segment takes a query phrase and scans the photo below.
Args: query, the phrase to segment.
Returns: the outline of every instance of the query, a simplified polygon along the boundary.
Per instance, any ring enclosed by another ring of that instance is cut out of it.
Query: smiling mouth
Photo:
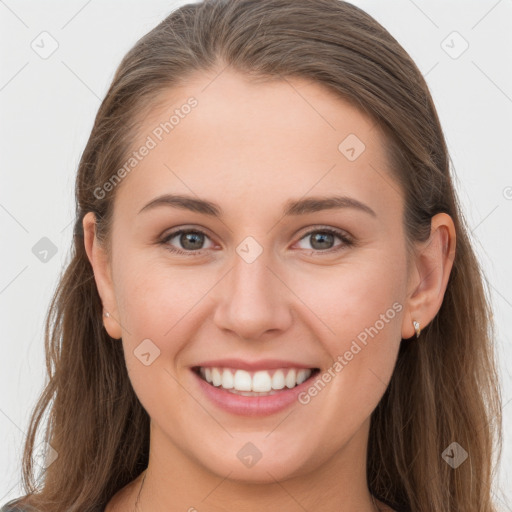
[[[319,368],[302,369],[294,368],[281,368],[269,370],[261,370],[251,372],[234,368],[212,367],[202,367],[196,366],[191,369],[203,380],[212,386],[226,391],[235,394],[246,396],[268,396],[284,392],[294,388],[313,378],[320,372]]]

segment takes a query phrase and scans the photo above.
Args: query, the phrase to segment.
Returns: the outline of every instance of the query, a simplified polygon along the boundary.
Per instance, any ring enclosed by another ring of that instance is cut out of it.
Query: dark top
[[[396,512],[411,512],[409,508],[399,507],[399,506],[380,497],[376,496],[375,496],[377,499],[389,507],[390,507]],[[1,509],[0,512],[2,512]]]
[[[0,510],[0,512],[39,512],[32,507],[25,507],[17,506],[14,504],[5,504]],[[390,502],[379,497],[375,497],[380,501],[390,507],[397,512],[410,512],[410,509],[401,508]],[[104,512],[106,507],[106,503],[105,505],[99,508],[97,512]]]
[[[14,504],[5,504],[0,510],[0,512],[39,512],[38,510],[33,507],[28,506],[18,506]],[[103,506],[95,510],[95,512],[104,512],[106,507],[106,505]]]
[[[22,508],[18,506],[14,505],[10,506],[6,504],[0,510],[0,512],[32,512],[32,508]]]

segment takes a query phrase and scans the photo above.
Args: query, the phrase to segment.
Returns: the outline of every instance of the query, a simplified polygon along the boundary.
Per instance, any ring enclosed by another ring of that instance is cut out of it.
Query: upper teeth
[[[272,389],[279,390],[285,387],[292,388],[302,383],[311,376],[312,369],[279,369],[270,371],[264,370],[253,372],[238,369],[209,367],[200,367],[200,373],[206,381],[216,386],[220,386],[226,389],[234,389],[240,391],[269,392]]]

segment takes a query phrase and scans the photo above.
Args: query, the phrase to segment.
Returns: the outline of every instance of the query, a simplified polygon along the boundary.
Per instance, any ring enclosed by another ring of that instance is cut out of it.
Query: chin
[[[297,443],[297,449],[295,453],[284,453],[276,447],[270,447],[259,449],[257,439],[254,443],[250,441],[242,442],[237,438],[236,447],[224,450],[224,456],[220,458],[212,453],[212,458],[202,461],[203,465],[212,473],[224,478],[242,483],[255,484],[273,484],[276,480],[283,481],[304,474],[311,470],[312,463],[304,459],[304,454],[300,447],[300,443]],[[214,453],[220,454],[218,446],[214,449]],[[204,458],[205,452],[202,452],[200,460]],[[230,452],[233,456],[227,456]],[[266,452],[271,454],[265,456]]]

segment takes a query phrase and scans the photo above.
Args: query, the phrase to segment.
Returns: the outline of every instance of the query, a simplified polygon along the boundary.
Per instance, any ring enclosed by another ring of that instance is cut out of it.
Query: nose
[[[292,314],[290,301],[293,295],[283,282],[276,271],[270,268],[265,250],[255,261],[249,263],[239,256],[235,255],[233,268],[222,281],[220,286],[216,287],[216,297],[217,303],[213,321],[220,330],[229,330],[246,340],[258,340],[265,334],[271,332],[274,337],[290,327],[292,320]]]

